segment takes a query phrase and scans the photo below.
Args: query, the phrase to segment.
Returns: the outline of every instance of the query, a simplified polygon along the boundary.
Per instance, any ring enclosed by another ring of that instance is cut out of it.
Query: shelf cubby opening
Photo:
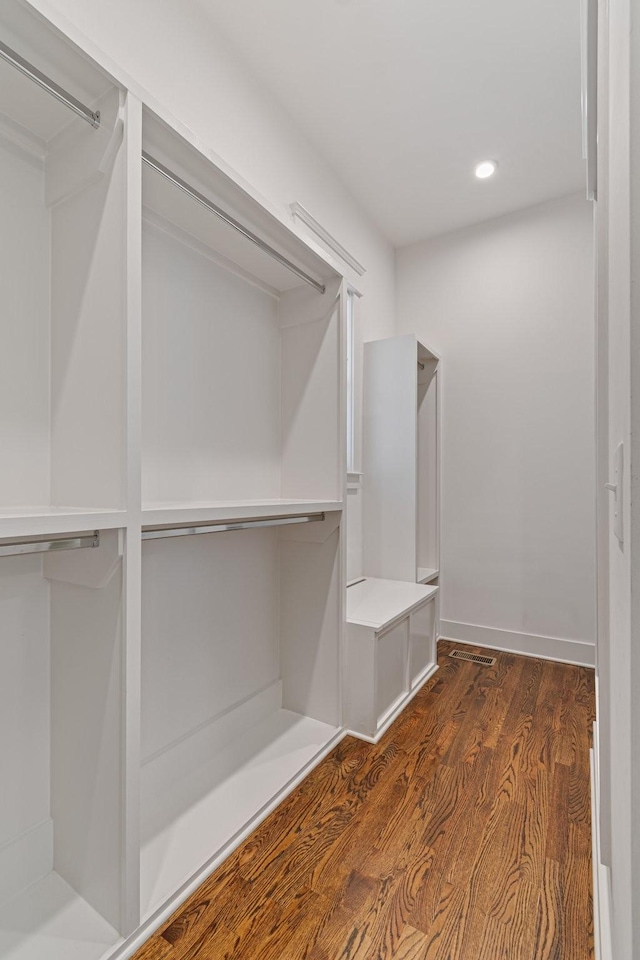
[[[44,518],[86,510],[114,511],[123,508],[124,382],[125,185],[124,181],[122,95],[113,82],[20,2],[5,0],[0,15],[3,43],[102,115],[96,129],[5,60],[0,60],[0,276],[3,293],[3,320],[0,337],[0,536],[4,517],[28,516]]]
[[[210,862],[234,845],[336,741],[340,734],[339,661],[341,601],[339,528],[340,514],[336,512],[313,524],[237,531],[143,542],[141,845],[141,901],[143,918],[150,916]]]
[[[2,668],[0,672],[0,748],[3,758],[3,786],[0,796],[0,956],[5,960],[99,960],[120,940],[122,892],[121,836],[122,832],[122,713],[120,708],[122,661],[122,537],[118,530],[100,531],[100,547],[49,553],[0,557],[0,631],[2,635]]]
[[[293,501],[339,501],[342,495],[341,460],[338,427],[341,369],[339,278],[310,250],[290,236],[277,221],[224,179],[190,146],[146,111],[143,120],[144,150],[251,229],[327,287],[322,295],[149,166],[143,164],[143,364],[142,477],[144,510],[191,509],[197,504],[207,507],[280,500],[284,506]]]

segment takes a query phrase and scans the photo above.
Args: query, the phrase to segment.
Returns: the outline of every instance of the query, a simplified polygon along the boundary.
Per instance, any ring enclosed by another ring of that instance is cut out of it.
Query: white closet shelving
[[[4,0],[1,10],[2,40],[56,79],[102,115],[96,130],[11,65],[0,59],[0,221],[3,225],[0,242],[3,307],[0,344],[0,536],[80,526],[118,526],[117,512],[125,508],[124,469],[125,420],[124,313],[126,211],[124,153],[118,149],[124,133],[120,92],[109,79],[72,51],[19,3]]]
[[[0,58],[0,272],[4,302],[0,336],[0,753],[4,764],[0,797],[0,959],[12,960],[100,960],[130,956],[143,937],[342,737],[341,672],[344,613],[344,282],[332,265],[215,163],[187,131],[121,84],[21,1],[3,0],[0,10],[1,41],[88,108],[100,121],[94,126],[22,70]],[[210,211],[213,203],[245,227],[245,236]],[[21,554],[34,539],[43,552]]]
[[[423,583],[438,583],[440,571],[440,464],[439,356],[418,341],[413,334],[364,343],[364,429],[363,444],[366,485],[364,500],[364,567],[368,577]]]
[[[340,409],[341,385],[341,330],[340,279],[327,276],[324,296],[270,258],[147,164],[143,172],[142,520],[145,526],[325,514],[323,522],[262,527],[144,543],[142,561],[142,714],[141,899],[143,916],[151,914],[201,866],[203,848],[214,857],[335,741],[342,727],[338,695],[341,594],[339,529],[342,488]],[[247,222],[247,210],[195,151],[147,112],[143,122],[143,150],[238,219]]]
[[[0,800],[0,956],[27,960],[98,959],[118,942],[121,912],[122,740],[120,670],[122,663],[122,536],[114,529],[125,523],[125,248],[126,226],[123,103],[119,89],[21,4],[4,0],[0,13],[2,41],[100,114],[100,127],[94,128],[5,60],[0,60],[0,283],[3,307],[0,328],[0,542],[102,529],[101,546],[67,553],[0,556],[0,755],[3,761]]]

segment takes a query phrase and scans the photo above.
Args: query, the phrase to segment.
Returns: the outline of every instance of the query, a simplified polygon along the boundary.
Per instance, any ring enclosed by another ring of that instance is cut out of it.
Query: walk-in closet
[[[639,25],[620,0],[540,4],[362,0],[0,0],[0,960],[613,960],[632,960],[636,867],[631,812],[640,759],[633,752],[636,513],[635,304],[632,87]]]

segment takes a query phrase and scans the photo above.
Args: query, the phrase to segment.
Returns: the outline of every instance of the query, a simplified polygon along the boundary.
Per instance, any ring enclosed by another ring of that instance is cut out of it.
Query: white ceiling
[[[584,173],[581,156],[579,0],[231,0],[199,0],[226,39],[317,145],[393,244],[402,245],[584,188]],[[500,162],[494,179],[480,183],[473,175],[473,165],[488,157]]]

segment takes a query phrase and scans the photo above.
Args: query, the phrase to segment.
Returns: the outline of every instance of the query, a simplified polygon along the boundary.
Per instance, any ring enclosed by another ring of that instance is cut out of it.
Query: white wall
[[[250,71],[250,67],[222,44],[214,23],[195,0],[108,0],[34,0],[33,6],[45,13],[52,9],[63,16],[201,138],[262,195],[288,213],[289,204],[297,199],[366,267],[367,273],[357,281],[364,298],[358,301],[358,342],[392,334],[395,303],[393,250],[332,169]],[[349,496],[349,513],[355,516],[350,526],[349,577],[360,574],[359,495]]]
[[[442,497],[442,635],[591,663],[595,638],[594,362],[592,212],[589,203],[577,196],[554,201],[401,250],[397,253],[398,333],[415,331],[421,340],[443,356]]]

